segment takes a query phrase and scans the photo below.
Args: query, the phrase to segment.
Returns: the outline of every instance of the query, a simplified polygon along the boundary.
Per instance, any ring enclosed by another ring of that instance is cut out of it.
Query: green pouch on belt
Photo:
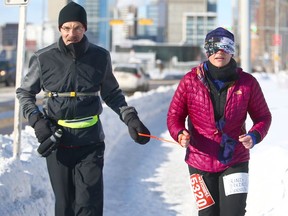
[[[90,127],[94,125],[98,122],[98,115],[94,115],[96,116],[91,116],[83,118],[78,119],[66,120],[58,120],[58,125],[65,127],[77,129],[85,128]]]

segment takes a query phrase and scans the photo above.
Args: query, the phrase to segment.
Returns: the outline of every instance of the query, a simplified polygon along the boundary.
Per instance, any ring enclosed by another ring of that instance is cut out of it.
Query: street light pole
[[[277,40],[282,40],[280,39],[279,24],[279,8],[280,10],[279,4],[279,0],[276,0],[275,11],[275,31],[274,40],[277,38]],[[279,44],[280,46],[279,41],[276,42],[274,41],[275,50],[274,59],[274,72],[277,73],[279,72]]]
[[[241,22],[241,26],[240,43],[241,41],[240,48],[241,53],[240,51],[241,66],[245,71],[250,72],[251,72],[251,60],[250,55],[251,47],[250,42],[251,44],[250,25],[250,1],[248,0],[241,0],[240,3],[241,4],[240,6],[241,18],[240,16]]]
[[[26,16],[26,5],[19,5],[19,14],[18,35],[17,54],[17,58],[16,79],[16,88],[20,86],[22,78],[23,73],[24,53],[25,40]],[[14,120],[14,134],[13,153],[13,157],[18,158],[20,157],[21,135],[22,124],[21,120],[22,116],[20,110],[20,105],[18,100],[15,95],[15,99]]]

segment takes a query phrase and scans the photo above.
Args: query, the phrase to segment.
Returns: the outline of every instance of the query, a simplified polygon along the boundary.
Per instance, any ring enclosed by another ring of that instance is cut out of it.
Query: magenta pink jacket
[[[222,132],[218,131],[215,123],[213,107],[203,69],[203,63],[193,69],[182,78],[174,95],[168,111],[167,122],[168,129],[173,139],[177,141],[179,132],[187,128],[186,117],[190,119],[193,127],[190,131],[191,139],[189,147],[187,149],[185,161],[191,166],[198,169],[209,172],[220,172],[235,164],[248,161],[250,158],[249,151],[240,142],[236,144],[235,150],[232,159],[229,164],[223,164],[219,162],[218,157]],[[225,125],[222,131],[235,140],[238,140],[239,135],[246,133],[245,122],[248,112],[253,122],[253,127],[248,131],[257,131],[261,136],[261,140],[266,136],[271,123],[271,115],[260,86],[256,79],[250,74],[244,72],[238,67],[239,79],[230,86],[227,93],[227,97],[224,114]]]

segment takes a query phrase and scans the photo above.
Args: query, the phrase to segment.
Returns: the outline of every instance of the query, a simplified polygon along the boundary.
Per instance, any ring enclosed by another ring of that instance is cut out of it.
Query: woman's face
[[[230,61],[232,57],[232,54],[229,54],[222,50],[221,50],[217,51],[217,52],[213,54],[208,57],[209,61],[215,66],[219,68],[224,66],[228,64]]]

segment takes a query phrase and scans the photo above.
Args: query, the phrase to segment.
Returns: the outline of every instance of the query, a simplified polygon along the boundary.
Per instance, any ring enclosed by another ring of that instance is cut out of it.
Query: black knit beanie
[[[83,24],[83,25],[86,31],[87,29],[87,15],[85,9],[80,5],[74,2],[71,2],[62,8],[59,14],[58,20],[58,24],[59,28],[60,29],[62,25],[66,22],[70,22],[77,21]]]

